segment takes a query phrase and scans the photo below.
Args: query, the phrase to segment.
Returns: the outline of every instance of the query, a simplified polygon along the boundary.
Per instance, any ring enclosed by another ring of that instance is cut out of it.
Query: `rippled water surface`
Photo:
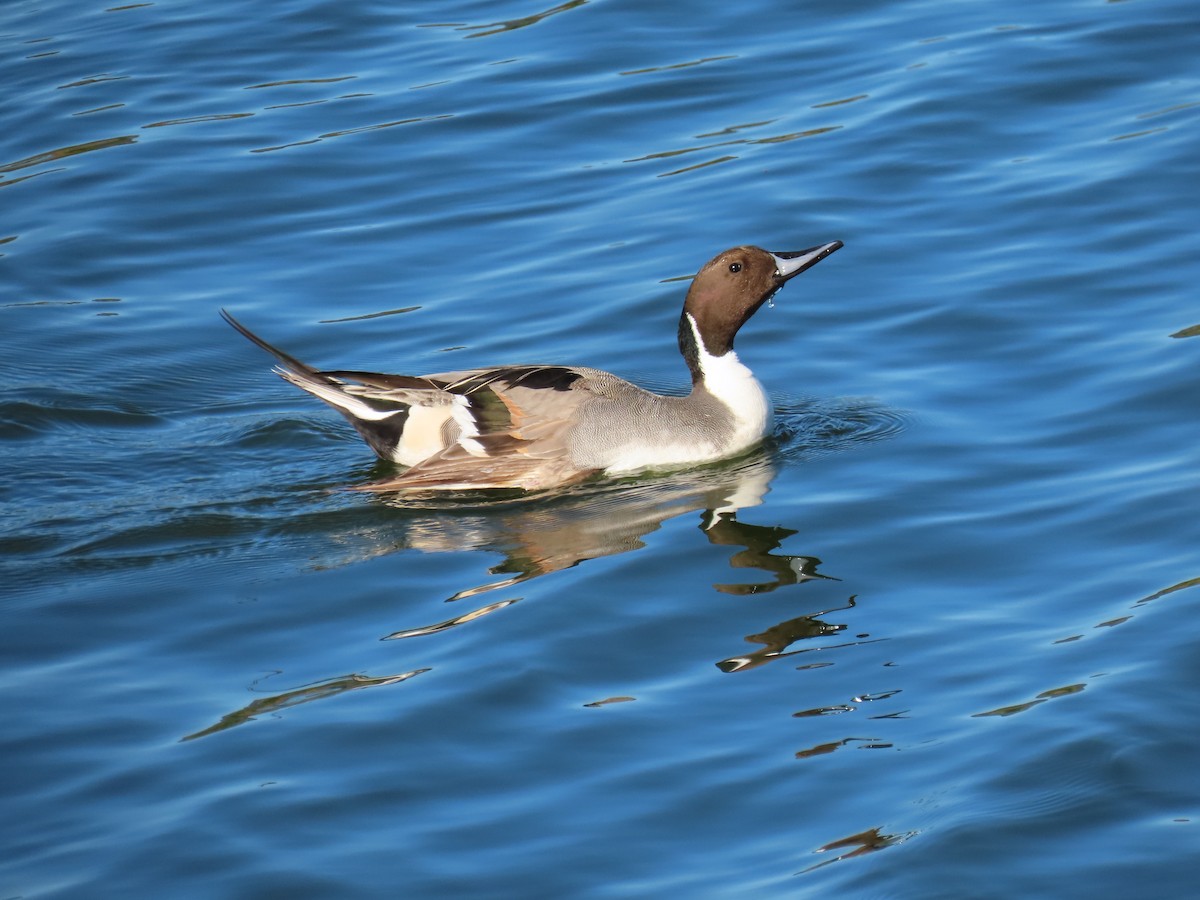
[[[0,897],[1133,897],[1191,895],[1200,850],[1200,779],[1196,774],[1200,621],[1200,63],[1194,2],[856,3],[457,2],[452,4],[15,1],[0,9],[0,717]],[[269,374],[269,359],[219,321],[220,306],[315,366],[417,372],[521,361],[595,364],[663,389],[685,380],[673,337],[687,277],[719,249],[746,242],[792,251],[837,238],[847,247],[792,283],[741,332],[738,350],[771,391],[778,423],[767,447],[742,459],[671,477],[622,479],[528,500],[403,501],[338,490],[386,473],[338,416]]]

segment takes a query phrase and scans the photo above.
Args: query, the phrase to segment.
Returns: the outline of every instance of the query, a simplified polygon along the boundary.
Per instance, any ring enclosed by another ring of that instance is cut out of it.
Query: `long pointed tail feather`
[[[223,319],[242,335],[278,360],[284,368],[297,375],[320,381],[326,381],[320,373],[316,370],[272,345],[251,331],[241,323],[230,313],[225,308],[219,311]]]
[[[345,416],[381,459],[391,460],[401,440],[408,413],[408,405],[398,401],[383,401],[377,398],[367,398],[348,392],[346,383],[329,373],[318,371],[274,346],[248,329],[223,308],[220,316],[242,335],[279,361],[273,370],[283,379],[332,406]]]

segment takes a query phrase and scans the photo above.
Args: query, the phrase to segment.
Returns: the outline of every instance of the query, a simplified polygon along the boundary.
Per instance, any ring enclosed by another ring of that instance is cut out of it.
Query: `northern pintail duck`
[[[339,410],[381,458],[409,468],[396,476],[358,487],[374,491],[451,491],[508,488],[539,490],[568,485],[595,475],[687,467],[738,455],[762,441],[770,426],[773,412],[763,387],[733,351],[734,339],[741,326],[789,280],[844,246],[837,240],[802,251],[773,253],[749,245],[726,250],[711,260],[692,278],[678,327],[678,345],[691,373],[692,388],[684,397],[651,393],[610,373],[591,368],[556,365],[513,365],[418,376],[349,371],[318,371],[267,343],[222,309],[222,315],[234,328],[277,359],[276,374]]]

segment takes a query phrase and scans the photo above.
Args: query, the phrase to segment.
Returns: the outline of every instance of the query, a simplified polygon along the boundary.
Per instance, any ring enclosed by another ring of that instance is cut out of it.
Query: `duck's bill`
[[[781,281],[785,281],[797,275],[811,267],[843,246],[843,241],[833,241],[828,243],[801,251],[772,253],[777,265],[776,277]]]

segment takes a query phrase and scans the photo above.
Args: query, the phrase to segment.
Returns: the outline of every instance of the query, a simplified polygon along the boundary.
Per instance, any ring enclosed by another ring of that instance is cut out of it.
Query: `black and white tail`
[[[334,407],[350,422],[379,457],[392,462],[402,439],[411,404],[393,396],[381,396],[386,392],[346,382],[343,377],[354,377],[356,373],[318,371],[267,342],[244,326],[223,308],[220,316],[242,335],[275,358],[279,362],[272,370],[285,380]],[[421,379],[413,379],[412,388],[429,388]]]

